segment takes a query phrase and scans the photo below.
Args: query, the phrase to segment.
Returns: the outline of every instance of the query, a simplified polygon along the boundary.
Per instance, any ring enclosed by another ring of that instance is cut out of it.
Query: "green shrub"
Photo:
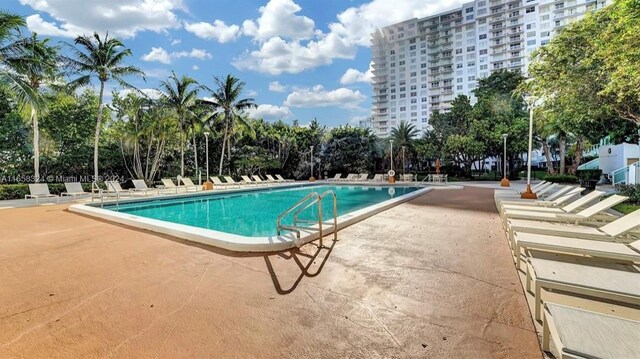
[[[548,175],[543,179],[545,180],[554,183],[561,183],[574,184],[578,183],[578,179],[576,176],[570,175]]]
[[[576,174],[579,180],[600,180],[602,174],[602,170],[600,169],[588,169],[586,170],[578,170],[577,169]]]
[[[25,195],[30,194],[28,184],[0,184],[0,200],[24,199]],[[52,194],[60,195],[60,193],[65,192],[65,185],[60,183],[50,183],[48,184],[51,195]],[[88,192],[91,190],[91,184],[83,184],[84,190]]]
[[[630,198],[624,203],[640,204],[640,184],[635,184],[631,185],[625,184],[615,185],[616,191],[617,189],[618,194],[625,196]]]

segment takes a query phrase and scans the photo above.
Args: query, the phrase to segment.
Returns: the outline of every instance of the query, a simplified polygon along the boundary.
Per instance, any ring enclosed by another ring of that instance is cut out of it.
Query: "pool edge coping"
[[[303,234],[299,240],[290,232],[281,235],[253,237],[243,236],[230,233],[143,217],[114,211],[86,204],[76,204],[69,206],[69,211],[108,221],[178,238],[235,252],[276,252],[298,247],[319,238],[319,234],[315,232]],[[338,231],[386,210],[432,191],[435,188],[426,186],[407,194],[378,203],[337,217]],[[335,226],[324,224],[323,229],[323,236],[333,233]],[[157,198],[147,198],[148,201]]]

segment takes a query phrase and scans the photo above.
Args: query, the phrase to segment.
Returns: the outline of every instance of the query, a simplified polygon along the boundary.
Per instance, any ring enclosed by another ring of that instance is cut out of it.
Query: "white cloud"
[[[256,119],[260,118],[265,119],[281,119],[289,117],[292,113],[288,107],[279,106],[268,104],[262,104],[257,107],[248,111],[249,116]]]
[[[333,106],[353,109],[358,107],[358,104],[366,98],[360,91],[355,91],[345,88],[340,88],[329,91],[325,90],[322,85],[317,85],[312,88],[297,89],[288,95],[284,103],[285,106],[294,107],[324,107]]]
[[[147,54],[144,55],[140,58],[144,61],[150,62],[154,61],[159,62],[166,64],[170,64],[171,62],[171,58],[168,52],[161,47],[155,48],[157,47],[152,47],[151,51]]]
[[[192,68],[192,70],[197,71],[199,70],[199,66],[197,65],[193,65]]]
[[[268,86],[269,91],[276,92],[285,92],[287,87],[281,84],[277,81],[274,81],[269,83],[269,88]]]
[[[188,52],[187,51],[175,52],[174,52],[170,54],[171,57],[180,58],[186,57],[200,59],[200,60],[211,59],[212,55],[205,50],[201,49],[195,49],[195,48]]]
[[[237,25],[231,25],[227,26],[222,20],[216,20],[211,24],[206,22],[192,23],[185,23],[185,30],[194,34],[198,37],[205,39],[215,39],[220,43],[226,43],[235,40],[240,34],[240,27]]]
[[[332,34],[328,34],[327,36],[317,41],[309,41],[305,46],[298,41],[286,41],[279,37],[274,37],[261,44],[260,49],[246,53],[236,59],[233,65],[240,70],[246,69],[276,75],[284,73],[297,73],[323,65],[331,64],[335,58],[351,59],[355,56],[357,48],[344,43],[342,39]]]
[[[211,59],[212,55],[206,51],[201,49],[195,49],[195,48],[190,51],[186,51],[174,52],[169,53],[161,47],[152,47],[151,51],[147,54],[144,55],[140,58],[144,61],[151,62],[156,61],[165,64],[170,64],[173,59],[186,58],[194,58],[202,60]]]
[[[259,94],[258,93],[258,92],[254,90],[249,90],[246,92],[246,96],[253,97]]]
[[[175,39],[171,41],[171,45],[174,46],[180,44],[182,41],[179,39]]]
[[[267,4],[259,9],[261,16],[256,20],[247,20],[243,22],[243,33],[248,36],[252,36],[254,39],[262,41],[276,36],[281,37],[295,39],[309,39],[313,36],[315,24],[313,20],[305,16],[296,15],[302,8],[291,0],[270,0]]]
[[[146,31],[161,32],[181,27],[175,10],[185,10],[182,0],[112,0],[105,2],[87,4],[87,0],[19,0],[22,5],[29,6],[35,10],[48,14],[54,21],[46,21],[39,14],[28,16],[27,21],[28,29],[41,35],[52,36],[73,37],[83,34],[90,34],[96,31],[102,34],[108,31],[115,36],[125,38],[135,37],[138,32]]]
[[[364,73],[350,67],[343,75],[340,80],[340,84],[347,85],[359,82],[370,83],[372,82],[373,72],[372,74],[373,69],[370,65],[370,68]]]
[[[252,36],[259,42],[259,49],[246,52],[235,60],[234,65],[237,69],[257,71],[270,74],[297,73],[332,63],[336,59],[353,59],[357,52],[357,47],[370,47],[370,35],[375,29],[411,18],[427,16],[448,9],[460,6],[464,1],[460,0],[440,1],[408,0],[375,0],[357,7],[351,7],[337,15],[337,21],[330,23],[327,32],[312,28],[313,20],[305,21],[299,19],[295,21],[274,21],[280,17],[305,18],[295,15],[301,8],[291,0],[271,0],[265,7],[261,8],[262,16],[256,21],[247,20],[243,24],[243,33],[248,36]],[[281,9],[280,14],[270,13],[272,8]]]

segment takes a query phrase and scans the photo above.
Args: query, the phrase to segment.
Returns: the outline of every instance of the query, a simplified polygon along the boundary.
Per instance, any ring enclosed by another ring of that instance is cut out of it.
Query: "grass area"
[[[613,207],[613,209],[623,214],[628,214],[638,209],[640,209],[640,205],[633,204],[627,203],[621,203]]]

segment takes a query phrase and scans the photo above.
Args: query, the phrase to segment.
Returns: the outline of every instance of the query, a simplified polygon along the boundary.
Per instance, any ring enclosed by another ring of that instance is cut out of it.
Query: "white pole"
[[[313,152],[314,146],[310,146],[311,152],[311,161],[310,165],[311,173],[311,177],[313,177]]]
[[[531,168],[532,146],[532,142],[533,120],[533,101],[532,99],[530,106],[529,132],[528,145],[528,149],[527,170],[527,186],[530,187],[531,181]]]
[[[204,132],[204,133],[206,140],[206,145],[205,143],[206,151],[206,178],[208,182],[209,180],[209,164],[208,145],[208,140],[209,132]]]
[[[538,197],[531,191],[531,168],[532,146],[533,118],[534,105],[536,99],[532,96],[529,96],[524,100],[528,103],[530,112],[529,125],[529,129],[527,166],[527,187],[525,191],[520,197],[530,199],[535,199]]]
[[[404,179],[406,169],[405,160],[405,146],[402,146],[402,156],[403,172],[403,181]]]
[[[393,140],[389,140],[390,144],[390,170],[393,170]]]
[[[505,133],[503,136],[504,142],[504,146],[503,163],[504,168],[503,173],[503,177],[506,177],[507,166],[506,161],[506,146],[507,136]]]

